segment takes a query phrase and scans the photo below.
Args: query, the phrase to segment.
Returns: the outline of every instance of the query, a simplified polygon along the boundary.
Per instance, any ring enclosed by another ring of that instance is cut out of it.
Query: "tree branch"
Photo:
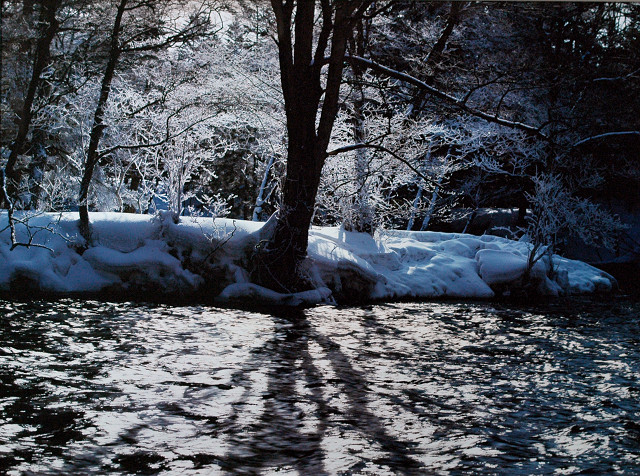
[[[432,179],[426,176],[421,172],[406,159],[400,156],[393,151],[381,145],[370,143],[357,143],[327,151],[327,156],[332,156],[352,151],[369,148],[381,151],[389,154],[394,158],[404,164],[413,172],[427,183],[433,184],[434,183]]]
[[[629,135],[640,136],[640,131],[618,131],[616,132],[611,132],[595,135],[581,140],[573,144],[572,147],[573,148],[577,147],[583,144],[595,140],[615,136],[625,136]]]
[[[212,114],[200,119],[197,121],[190,124],[176,133],[171,135],[170,130],[169,123],[172,117],[173,117],[183,110],[183,107],[181,109],[168,117],[166,123],[167,131],[165,137],[158,141],[151,143],[124,145],[120,145],[114,146],[101,152],[98,156],[100,158],[104,157],[118,150],[131,150],[136,149],[158,147],[178,137],[187,132],[197,125],[210,119],[216,116],[217,114]]]
[[[640,69],[638,69],[634,71],[627,74],[623,76],[611,77],[604,77],[596,78],[592,79],[592,82],[610,82],[623,80],[631,78],[640,73]]]
[[[535,136],[548,140],[549,138],[541,132],[540,128],[524,123],[514,121],[510,121],[488,113],[478,110],[467,105],[464,98],[460,99],[437,89],[412,76],[376,63],[368,59],[356,56],[345,56],[346,61],[368,67],[375,71],[382,73],[413,85],[434,96],[447,102],[471,115],[475,116],[490,122],[514,129],[521,130],[531,135]]]

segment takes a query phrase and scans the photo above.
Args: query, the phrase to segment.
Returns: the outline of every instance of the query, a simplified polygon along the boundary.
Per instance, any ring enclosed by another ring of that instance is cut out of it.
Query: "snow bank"
[[[229,219],[183,218],[179,224],[174,224],[168,214],[154,217],[145,215],[102,213],[91,213],[93,245],[87,248],[78,232],[76,213],[38,215],[29,221],[30,229],[18,224],[18,241],[27,242],[31,238],[39,247],[17,247],[11,250],[9,232],[6,228],[0,234],[0,291],[23,291],[36,290],[54,293],[119,292],[149,292],[167,295],[207,296],[234,302],[298,305],[333,302],[332,294],[340,299],[349,300],[444,297],[485,298],[494,296],[496,292],[509,292],[523,285],[527,264],[527,244],[498,237],[429,232],[383,231],[374,236],[346,231],[339,227],[311,228],[309,240],[308,259],[304,267],[317,288],[303,293],[280,294],[248,282],[247,261],[253,247],[268,236],[269,224]],[[539,293],[553,295],[612,291],[616,282],[611,276],[584,263],[554,256],[552,263],[546,258],[539,261],[530,274]],[[6,223],[6,214],[0,213],[0,220]]]
[[[354,274],[360,279],[368,281],[368,287],[356,282],[357,290],[371,290],[366,297],[382,299],[436,297],[483,298],[493,297],[496,292],[511,292],[524,285],[523,278],[527,269],[528,247],[526,243],[491,235],[478,236],[450,233],[388,230],[377,233],[375,237],[334,228],[312,228],[309,243],[309,258],[318,269],[323,281],[339,292],[351,284]],[[584,263],[553,256],[552,264],[547,257],[536,262],[529,275],[536,285],[536,292],[549,295],[590,293],[612,291],[616,284],[614,279],[606,273]],[[346,270],[347,279],[340,279]],[[555,279],[548,279],[551,274]]]

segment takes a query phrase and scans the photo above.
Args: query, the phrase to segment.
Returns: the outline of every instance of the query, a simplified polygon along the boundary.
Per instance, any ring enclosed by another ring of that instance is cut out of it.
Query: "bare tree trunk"
[[[41,75],[48,62],[50,55],[50,46],[59,27],[56,14],[62,0],[42,0],[41,22],[44,26],[42,32],[37,41],[31,77],[27,89],[18,126],[18,131],[12,145],[3,176],[6,181],[2,185],[7,187],[7,194],[10,199],[14,199],[17,187],[20,181],[20,175],[16,167],[18,157],[24,150],[33,117],[33,106],[38,89],[41,83]],[[30,2],[25,2],[25,8],[33,7]],[[6,202],[6,198],[2,197],[2,202]]]
[[[419,184],[417,192],[413,202],[410,217],[407,226],[407,230],[410,231],[413,229],[415,222],[416,215],[418,211],[423,196],[424,188],[423,184]],[[427,167],[427,163],[431,161],[431,152],[432,151],[428,150],[423,160],[422,165],[419,169],[419,172],[424,176]]]
[[[117,63],[121,53],[119,39],[122,19],[128,0],[121,0],[117,10],[111,37],[111,44],[108,61],[102,81],[99,99],[95,111],[93,125],[90,134],[90,138],[80,190],[79,197],[79,219],[80,217],[79,229],[85,240],[90,241],[91,236],[88,209],[88,194],[95,167],[99,159],[98,152],[98,148],[105,126],[103,122],[105,111],[111,88],[111,84],[113,79]]]
[[[429,223],[432,217],[437,201],[439,197],[440,186],[442,181],[442,174],[438,178],[435,188],[432,194],[430,202],[427,210],[426,215],[421,226],[420,231],[427,231]]]
[[[412,206],[410,217],[408,221],[407,227],[407,231],[411,231],[414,225],[415,221],[415,216],[417,212],[420,202],[422,198],[423,189],[422,185],[419,185],[418,190],[414,199]]]
[[[289,128],[289,139],[286,177],[283,190],[282,201],[275,230],[264,255],[260,259],[257,277],[258,281],[272,288],[288,292],[301,286],[296,275],[297,264],[305,258],[308,242],[308,231],[313,213],[320,175],[326,152],[319,147],[318,139],[315,133],[315,115],[311,115],[312,120],[300,120],[296,126]]]
[[[370,192],[368,186],[369,170],[368,152],[366,148],[355,150],[356,157],[355,164],[355,178],[356,193],[354,197],[353,210],[355,215],[346,225],[354,231],[373,234],[375,230],[374,221],[374,213],[370,204],[369,197]],[[355,96],[352,102],[353,108],[353,131],[355,143],[366,143],[367,135],[365,121],[365,112],[366,98],[363,83],[363,77],[364,69],[357,65],[352,65],[353,73]],[[365,52],[365,25],[359,20],[355,35],[350,44],[350,48],[359,56],[363,56]]]
[[[462,231],[463,234],[466,234],[469,228],[472,224],[477,214],[477,207],[475,207],[472,211],[468,217],[464,227]]]
[[[370,193],[368,184],[369,172],[369,159],[367,150],[363,148],[355,151],[356,157],[356,161],[355,165],[356,169],[355,181],[356,187],[356,194],[354,198],[354,204],[356,215],[351,224],[354,231],[366,233],[373,235],[375,230],[374,219],[374,213],[369,198]],[[363,143],[366,139],[366,134],[362,106],[364,102],[364,94],[362,94],[362,102],[358,101],[354,104],[356,117],[354,124],[354,136],[356,143]]]
[[[266,190],[271,169],[275,160],[274,155],[271,155],[265,169],[259,190],[252,216],[252,221],[259,221],[259,216],[262,211],[262,207],[270,194],[266,192]]]
[[[272,0],[277,26],[281,79],[287,119],[288,141],[287,168],[281,206],[274,231],[266,246],[257,253],[253,277],[257,282],[277,290],[290,291],[306,287],[307,283],[300,275],[298,266],[306,256],[308,241],[308,232],[312,218],[323,165],[327,156],[327,148],[338,108],[339,88],[341,83],[347,40],[354,26],[354,15],[362,15],[367,6],[371,4],[370,0],[345,1],[320,0],[322,20],[314,54],[314,30],[316,1],[301,0],[296,3],[290,1]],[[329,44],[331,38],[326,85],[323,92],[321,85],[321,70],[325,62],[325,52]],[[316,120],[319,111],[321,116],[316,128]],[[323,103],[320,108],[320,100],[324,93]],[[293,15],[295,5],[295,22]]]

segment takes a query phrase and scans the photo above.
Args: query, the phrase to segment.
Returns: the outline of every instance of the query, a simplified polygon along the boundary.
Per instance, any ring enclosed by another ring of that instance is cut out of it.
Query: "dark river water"
[[[200,475],[230,474],[374,475],[397,474],[640,474],[640,304],[616,298],[606,302],[575,300],[531,306],[501,303],[399,303],[345,308],[323,307],[298,311],[255,312],[209,307],[87,302],[76,300],[32,303],[0,301],[0,474],[153,474]]]

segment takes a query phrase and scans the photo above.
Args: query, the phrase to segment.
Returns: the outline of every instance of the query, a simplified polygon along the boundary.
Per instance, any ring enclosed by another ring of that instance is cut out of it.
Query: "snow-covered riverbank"
[[[491,298],[497,293],[518,291],[526,268],[527,244],[498,237],[428,232],[381,231],[374,237],[333,227],[314,227],[310,233],[308,255],[305,271],[317,289],[297,294],[279,294],[249,283],[248,265],[253,248],[268,235],[269,224],[239,220],[183,217],[177,225],[166,215],[160,216],[108,213],[91,213],[93,244],[86,248],[77,228],[77,213],[43,214],[30,220],[30,230],[18,224],[18,240],[25,243],[33,233],[33,243],[45,247],[16,247],[11,251],[9,229],[0,232],[0,291],[35,291],[57,294],[94,293],[98,292],[193,296],[252,302],[258,301],[293,305],[352,300],[448,297],[467,298]],[[545,295],[574,294],[612,291],[617,286],[613,277],[584,263],[553,256],[553,273],[548,259],[539,260],[532,273],[536,292]],[[6,224],[6,213],[1,213],[0,220]]]

